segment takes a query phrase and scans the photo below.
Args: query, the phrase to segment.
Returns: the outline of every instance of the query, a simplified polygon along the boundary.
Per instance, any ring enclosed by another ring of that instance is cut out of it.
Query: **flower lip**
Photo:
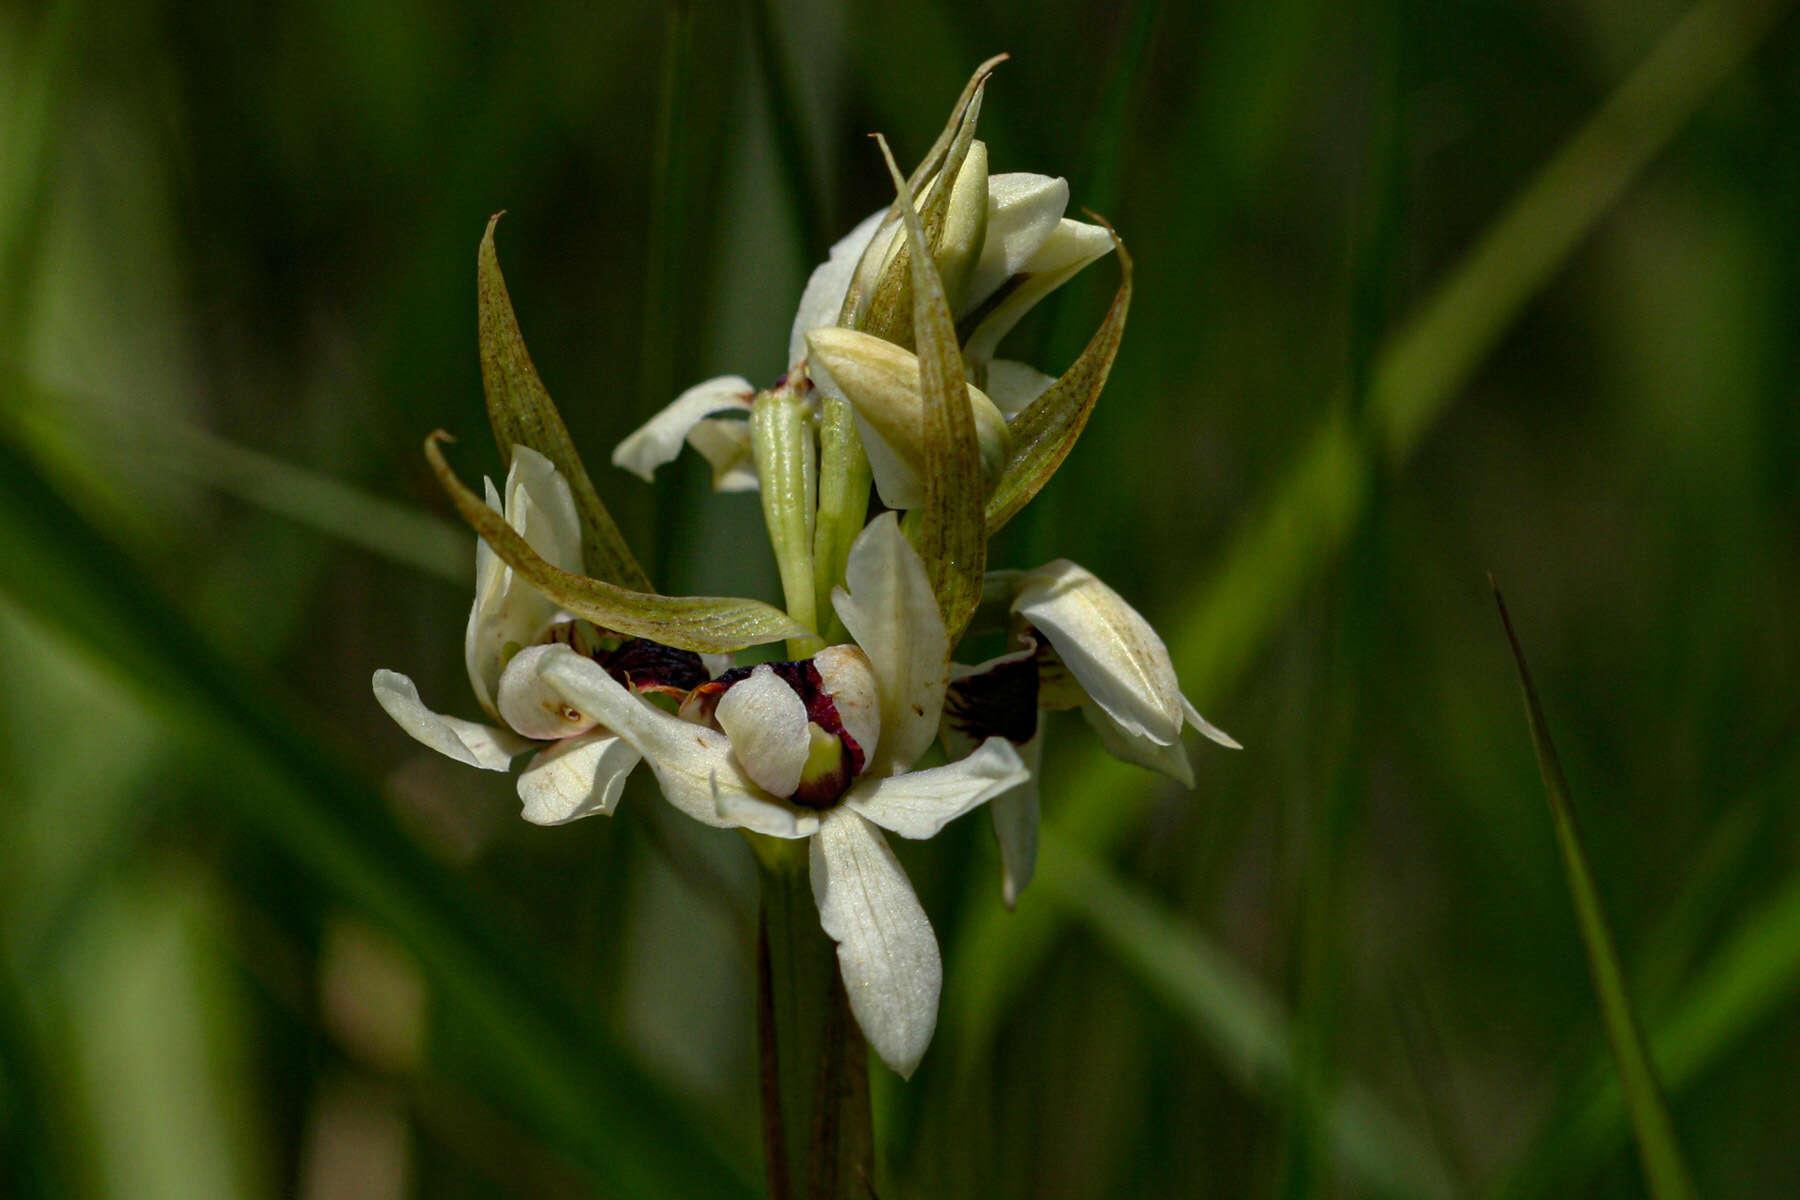
[[[867,751],[846,726],[831,695],[825,690],[818,667],[812,659],[797,661],[774,662],[736,667],[694,689],[693,698],[681,708],[684,719],[711,725],[717,724],[714,714],[719,702],[732,686],[747,679],[760,667],[767,667],[798,696],[804,706],[808,722],[842,741],[848,760],[850,778],[860,774],[866,765]]]
[[[700,655],[644,638],[626,637],[598,628],[589,622],[577,619],[554,622],[537,640],[537,645],[562,644],[601,665],[620,683],[637,693],[654,692],[685,695],[709,680],[709,673]]]
[[[956,668],[946,693],[943,720],[976,743],[992,736],[1002,736],[1015,745],[1025,745],[1036,735],[1038,724],[1040,667],[1036,659],[1039,643],[1032,630],[1024,635],[1025,646],[973,668]]]

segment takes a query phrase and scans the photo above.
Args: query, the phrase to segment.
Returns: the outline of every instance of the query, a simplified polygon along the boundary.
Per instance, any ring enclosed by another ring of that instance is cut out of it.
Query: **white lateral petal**
[[[911,840],[933,837],[945,824],[1026,780],[1029,774],[1017,751],[1005,738],[991,737],[966,758],[939,767],[882,778],[858,780],[842,803],[878,825]]]
[[[714,490],[721,492],[755,491],[759,489],[749,422],[741,420],[709,418],[697,423],[687,434],[687,442],[706,459],[712,469]]]
[[[404,731],[423,744],[457,761],[487,770],[504,771],[509,769],[511,758],[529,747],[531,743],[508,730],[439,714],[424,706],[411,679],[392,670],[376,670],[372,679],[374,695],[383,708]]]
[[[887,1065],[903,1077],[911,1077],[934,1032],[942,980],[941,962],[934,932],[902,868],[877,829],[855,813],[839,807],[826,813],[810,848],[811,883],[824,931],[837,942],[840,969],[850,1006],[867,1040]]]
[[[1183,719],[1178,681],[1166,647],[1145,619],[1092,573],[1067,560],[1058,560],[1025,574],[1012,608],[1045,635],[1088,696],[1129,733],[1164,746],[1178,741]]]
[[[1059,224],[1055,233],[1022,269],[1024,279],[986,315],[964,342],[965,358],[972,363],[992,361],[998,344],[1037,303],[1088,265],[1112,250],[1111,238],[1102,227],[1064,218]]]
[[[820,823],[818,811],[786,803],[770,798],[761,798],[740,792],[720,791],[715,798],[717,811],[724,824],[773,837],[791,840],[811,836],[818,831]]]
[[[757,799],[770,800],[744,773],[731,752],[729,738],[714,730],[679,720],[631,694],[595,662],[557,645],[539,673],[575,707],[593,716],[633,746],[650,765],[667,800],[688,815],[712,827],[731,828],[735,824],[721,816],[716,795],[738,792]]]
[[[686,390],[665,408],[618,444],[612,456],[612,463],[650,481],[655,469],[675,458],[684,441],[699,422],[720,412],[733,411],[748,412],[756,389],[746,380],[735,375],[706,380]]]
[[[1001,857],[1002,871],[1002,900],[1008,909],[1014,908],[1020,895],[1034,874],[1040,816],[1038,779],[1041,763],[1041,730],[1043,717],[1040,713],[1040,732],[1018,750],[1028,773],[1023,781],[992,799],[989,806]]]
[[[989,177],[989,208],[986,238],[979,263],[971,280],[968,298],[963,305],[964,314],[975,308],[1011,276],[1020,272],[1055,232],[1068,204],[1068,185],[1065,179],[1026,173],[1005,173]]]
[[[1185,746],[1179,741],[1165,745],[1127,730],[1096,705],[1083,705],[1080,710],[1109,754],[1122,761],[1150,769],[1174,779],[1190,788],[1194,782],[1192,767]]]
[[[537,825],[558,825],[596,814],[610,815],[614,811],[628,775],[641,757],[624,739],[603,731],[560,741],[537,753],[517,780],[517,790],[523,805],[522,818]]]
[[[904,770],[921,756],[936,736],[948,677],[948,637],[923,564],[890,511],[869,524],[857,538],[847,559],[845,578],[848,588],[833,588],[834,608],[873,666],[880,698],[880,741],[864,769],[864,775],[878,777]]]
[[[804,335],[813,329],[837,325],[844,299],[859,262],[886,214],[885,208],[869,215],[831,249],[827,260],[814,269],[803,292],[790,335],[789,365],[797,364],[808,354]]]
[[[716,707],[715,718],[731,742],[732,751],[749,778],[776,797],[789,797],[798,789],[809,752],[807,707],[793,689],[766,665],[758,665],[749,676],[730,686]]]
[[[1212,724],[1203,717],[1184,695],[1181,700],[1187,724],[1197,730],[1208,739],[1225,748],[1240,750],[1244,748],[1232,736]]]
[[[528,447],[515,444],[506,485],[505,515],[509,523],[543,559],[565,571],[579,573],[583,567],[581,528],[570,487],[547,457]]]
[[[1053,377],[1026,364],[1012,360],[996,359],[988,365],[987,394],[1009,421],[1036,399],[1056,381]]]
[[[862,751],[866,761],[878,749],[881,719],[879,686],[868,656],[857,646],[846,644],[826,647],[814,656],[813,663],[819,673],[821,689],[830,697],[845,731]]]
[[[592,729],[598,719],[573,705],[541,676],[541,667],[553,657],[553,651],[569,652],[566,646],[554,643],[527,647],[515,654],[499,681],[498,708],[507,725],[524,736],[540,740],[558,740],[583,734]]]

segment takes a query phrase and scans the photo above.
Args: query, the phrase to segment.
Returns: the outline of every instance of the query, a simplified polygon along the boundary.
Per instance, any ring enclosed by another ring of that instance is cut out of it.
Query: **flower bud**
[[[864,333],[840,327],[810,331],[807,337],[815,381],[838,388],[853,406],[881,498],[890,508],[916,508],[923,500],[923,407],[918,356],[898,346]],[[1003,414],[986,393],[970,384],[968,390],[984,477],[991,484],[999,475],[1011,454],[1011,438]]]

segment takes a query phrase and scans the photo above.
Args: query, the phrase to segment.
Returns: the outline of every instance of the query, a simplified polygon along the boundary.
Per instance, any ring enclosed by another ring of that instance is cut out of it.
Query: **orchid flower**
[[[998,343],[1037,302],[1113,248],[1111,237],[1102,227],[1063,217],[1070,196],[1066,179],[1026,173],[988,175],[985,143],[974,141],[952,185],[946,246],[942,263],[967,363],[986,388],[970,387],[979,422],[1002,425],[1051,385],[1051,377],[1023,363],[993,359]],[[854,287],[866,295],[906,242],[900,221],[887,209],[871,214],[838,242],[809,278],[793,322],[788,349],[789,370],[777,387],[791,380],[805,394],[804,380],[826,393],[859,399],[854,383],[836,378],[847,368],[841,353],[828,362],[808,336],[825,329],[859,329],[868,314],[845,310]],[[648,481],[657,467],[674,459],[685,441],[709,461],[716,491],[751,490],[758,486],[746,417],[757,389],[740,376],[723,376],[694,385],[619,444],[612,461]],[[892,466],[891,437],[866,419],[865,405],[857,404],[859,423],[884,501],[891,507],[913,507],[917,490],[900,481],[917,475]],[[911,352],[881,341],[893,353],[912,358]],[[984,434],[984,448],[997,444]]]
[[[708,671],[699,656],[642,639],[612,639],[587,622],[570,618],[502,562],[485,542],[477,540],[476,593],[465,636],[465,663],[479,704],[496,725],[439,714],[423,705],[413,680],[392,670],[376,670],[372,683],[377,700],[401,728],[423,744],[458,761],[486,770],[506,771],[517,754],[542,746],[517,780],[525,820],[550,826],[614,810],[626,777],[639,760],[638,751],[548,687],[540,671],[553,649],[578,654],[643,691],[687,691],[706,679]],[[581,533],[570,488],[548,459],[530,448],[518,446],[508,474],[504,502],[491,480],[485,481],[488,504],[546,561],[568,572],[581,569]]]
[[[559,646],[548,649],[541,675],[575,709],[594,714],[647,760],[669,802],[705,824],[786,839],[808,838],[811,882],[825,932],[835,941],[846,994],[864,1034],[885,1062],[903,1076],[911,1075],[935,1030],[942,964],[934,932],[882,830],[910,838],[930,838],[947,823],[1027,779],[1026,769],[1005,737],[991,737],[958,761],[925,770],[910,769],[936,739],[949,671],[949,641],[924,566],[890,512],[868,525],[850,551],[844,586],[833,590],[833,605],[857,644],[828,647],[807,661],[738,668],[697,689],[678,717],[635,697],[596,663]]]
[[[1036,772],[1042,711],[1078,708],[1109,753],[1120,760],[1155,770],[1191,787],[1195,777],[1181,735],[1187,726],[1227,749],[1242,746],[1206,720],[1183,695],[1167,648],[1148,622],[1114,590],[1074,562],[1060,559],[1032,571],[990,574],[989,582],[1010,593],[1014,649],[974,667],[953,666],[944,709],[942,735],[952,756],[976,742],[999,736],[1018,746],[1032,766],[1032,777],[992,802],[991,809],[1002,857],[1004,901],[1011,907],[1033,873],[1038,819]]]

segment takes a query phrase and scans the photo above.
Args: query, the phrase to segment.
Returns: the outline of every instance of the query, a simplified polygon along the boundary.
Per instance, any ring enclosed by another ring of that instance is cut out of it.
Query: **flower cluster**
[[[822,928],[835,942],[850,1007],[875,1051],[903,1076],[915,1068],[934,1030],[942,967],[931,925],[883,834],[927,839],[956,817],[989,803],[1002,853],[1004,902],[1012,906],[1033,872],[1043,711],[1080,708],[1110,754],[1192,784],[1183,729],[1235,746],[1182,697],[1168,650],[1140,615],[1094,575],[1064,559],[1030,571],[986,571],[986,541],[1049,479],[1081,431],[1109,371],[1129,305],[1131,261],[1108,227],[1067,219],[1068,184],[1042,175],[988,173],[986,146],[974,138],[988,66],[967,87],[941,137],[889,208],[862,221],[811,275],[793,325],[786,374],[767,389],[733,376],[692,387],[617,447],[613,461],[647,478],[688,444],[707,459],[719,490],[759,490],[786,604],[654,594],[605,512],[523,349],[487,235],[482,254],[483,374],[497,437],[510,462],[503,495],[489,480],[484,500],[461,486],[430,441],[432,463],[477,534],[477,588],[464,647],[469,679],[488,724],[432,712],[406,676],[378,670],[374,693],[399,726],[425,745],[475,767],[500,771],[535,750],[517,781],[526,819],[549,825],[615,809],[627,775],[642,761],[671,805],[703,824],[763,839],[805,840]],[[1124,277],[1113,306],[1081,358],[1058,378],[995,355],[1000,341],[1039,299],[1116,248]],[[973,667],[952,660],[967,635],[1001,633],[1007,651]],[[735,651],[785,639],[786,659],[732,664]]]

